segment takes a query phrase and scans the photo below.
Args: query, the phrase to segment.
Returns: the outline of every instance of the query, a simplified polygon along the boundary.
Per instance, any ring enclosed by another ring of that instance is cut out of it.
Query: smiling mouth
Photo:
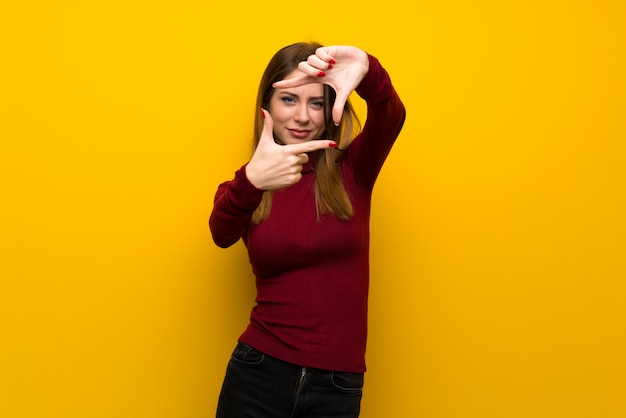
[[[291,134],[293,136],[297,138],[305,138],[309,136],[311,131],[309,130],[305,130],[289,129],[289,131]]]

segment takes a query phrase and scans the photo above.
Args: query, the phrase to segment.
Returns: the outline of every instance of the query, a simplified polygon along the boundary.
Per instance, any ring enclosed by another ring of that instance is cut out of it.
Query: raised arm
[[[403,126],[407,111],[393,86],[389,75],[376,58],[369,54],[369,72],[356,89],[357,94],[367,102],[367,115],[365,124],[362,131],[350,145],[344,158],[353,168],[359,182],[365,187],[372,189],[379,173],[391,149]]]

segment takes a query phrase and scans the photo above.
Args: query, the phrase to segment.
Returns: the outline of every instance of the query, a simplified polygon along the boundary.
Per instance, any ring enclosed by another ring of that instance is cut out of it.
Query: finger
[[[323,149],[336,147],[336,143],[334,141],[324,140],[316,140],[298,144],[292,144],[284,146],[285,150],[291,153],[296,154],[306,153]]]
[[[316,50],[316,56],[317,56],[322,60],[330,64],[335,64],[335,60],[333,56],[332,57],[332,52],[330,47],[321,47]]]
[[[311,67],[321,70],[326,70],[332,67],[331,63],[324,60],[318,56],[316,55],[312,55],[308,57],[307,62]]]
[[[336,126],[339,126],[343,115],[345,104],[348,98],[343,92],[339,91],[337,94],[334,105],[333,104],[332,115],[333,121]]]
[[[294,154],[286,147],[283,146],[282,150],[285,154],[285,162],[293,168],[297,167],[301,167],[303,165],[308,161],[308,157],[306,153]]]
[[[302,154],[298,154],[298,156],[300,159],[300,163],[301,165],[307,163],[309,160],[308,154],[304,153],[300,153]]]
[[[259,141],[265,143],[270,143],[274,144],[273,131],[273,120],[270,113],[264,109],[261,109],[261,113],[263,117],[263,127]]]
[[[319,77],[312,77],[305,73],[299,72],[297,76],[287,79],[278,81],[273,84],[273,88],[284,88],[297,87],[301,85],[320,82]]]
[[[318,77],[325,77],[325,72],[320,68],[316,67],[312,65],[307,61],[301,61],[298,65],[298,69],[302,72],[308,75],[312,78]],[[314,58],[309,57],[313,61],[319,61],[320,66],[327,66],[320,60],[315,56],[311,56]]]

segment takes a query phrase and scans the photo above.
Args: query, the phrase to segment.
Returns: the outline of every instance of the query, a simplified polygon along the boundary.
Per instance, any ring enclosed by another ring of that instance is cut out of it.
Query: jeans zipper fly
[[[298,407],[298,403],[300,396],[305,380],[307,374],[307,370],[304,366],[301,371],[301,374],[297,385],[295,397],[294,412],[297,407]]]
[[[302,388],[304,381],[306,377],[306,373],[307,371],[305,367],[303,367],[301,373],[297,388],[297,394],[299,394]]]

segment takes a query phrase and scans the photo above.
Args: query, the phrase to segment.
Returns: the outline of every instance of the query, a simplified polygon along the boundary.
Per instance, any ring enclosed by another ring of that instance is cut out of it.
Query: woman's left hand
[[[309,56],[307,60],[299,63],[298,68],[302,73],[298,76],[274,83],[274,88],[287,88],[312,83],[325,83],[334,89],[336,93],[336,99],[332,111],[333,120],[336,125],[340,123],[345,104],[351,94],[358,86],[367,73],[369,66],[369,60],[367,54],[359,48],[351,46],[331,46],[318,48],[315,54]]]

